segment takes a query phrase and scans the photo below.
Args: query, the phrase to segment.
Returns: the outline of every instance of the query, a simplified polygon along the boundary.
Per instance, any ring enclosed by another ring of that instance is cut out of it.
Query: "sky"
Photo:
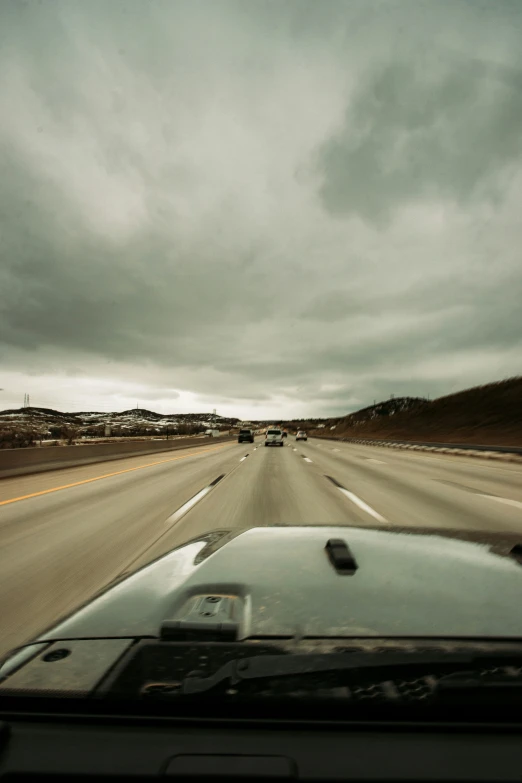
[[[522,4],[517,0],[353,0],[110,0],[2,0],[0,18],[0,408],[20,407],[27,393],[31,404],[65,410],[121,410],[138,405],[160,412],[211,412],[253,419],[341,415],[392,395],[437,396],[520,373],[522,365]]]

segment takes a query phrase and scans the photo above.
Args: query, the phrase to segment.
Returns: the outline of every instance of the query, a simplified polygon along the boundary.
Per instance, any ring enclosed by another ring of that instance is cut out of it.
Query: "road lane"
[[[294,524],[407,526],[514,532],[522,532],[522,465],[501,465],[478,459],[420,453],[315,440],[297,443],[289,436],[283,448],[264,448],[262,438],[253,445],[229,443],[206,449],[186,449],[165,460],[141,457],[0,481],[0,501],[25,494],[44,493],[0,507],[0,584],[3,600],[0,653],[27,640],[88,599],[123,572],[129,572],[194,537],[217,528],[238,529],[261,525],[290,525]],[[212,481],[223,475],[218,484],[208,489]],[[48,493],[65,484],[75,485]]]
[[[213,528],[236,529],[258,526],[300,525],[363,525],[369,523],[369,519],[356,508],[347,503],[324,476],[313,471],[291,448],[261,447],[251,453],[238,469],[232,472],[185,517],[153,550],[156,556]]]
[[[0,507],[0,592],[2,599],[0,652],[35,635],[49,624],[49,619],[67,613],[113,579],[165,532],[164,521],[204,486],[238,463],[238,444],[223,444],[213,450],[191,449],[176,453],[177,459],[132,472],[120,473],[121,461],[98,465],[98,475],[110,474],[109,464],[115,466],[117,471],[112,477],[29,498]],[[46,480],[55,486],[63,485],[61,474],[70,471],[58,471],[52,478],[46,473]],[[142,465],[144,458],[134,458],[135,466]],[[94,465],[82,470],[92,475]],[[76,478],[83,475],[81,468],[76,468]],[[15,479],[7,479],[13,490]],[[27,477],[21,477],[27,489]]]
[[[75,466],[57,470],[0,479],[0,506],[24,499],[28,496],[48,493],[84,483],[102,479],[116,475],[148,468],[156,465],[183,460],[189,455],[205,454],[220,450],[224,444],[215,445],[210,441],[199,447],[192,446],[170,452],[144,455],[80,466]]]
[[[500,492],[505,491],[515,493],[522,500],[522,463],[501,463],[482,458],[444,454],[438,455],[428,452],[406,451],[389,448],[358,445],[346,443],[335,443],[314,439],[307,443],[327,453],[337,453],[341,458],[349,456],[364,462],[402,467],[405,472],[413,470],[420,474],[449,478],[458,474],[461,482],[472,481],[492,492]]]
[[[397,451],[389,449],[312,440],[305,443],[299,443],[298,453],[312,459],[315,470],[334,478],[384,516],[394,526],[418,526],[512,532],[522,532],[522,465],[510,464],[500,468],[477,458],[445,456],[434,458],[425,453]],[[503,504],[502,499],[512,501]]]

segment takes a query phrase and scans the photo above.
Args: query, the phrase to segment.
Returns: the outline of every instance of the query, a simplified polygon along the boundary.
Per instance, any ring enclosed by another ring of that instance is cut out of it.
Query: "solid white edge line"
[[[184,504],[166,520],[165,524],[170,525],[174,524],[183,516],[201,499],[210,492],[213,487],[208,486],[201,490],[194,496],[188,501]]]
[[[402,455],[412,457],[416,454],[421,455],[424,460],[429,462],[436,461],[444,462],[447,464],[452,459],[458,463],[456,464],[463,464],[460,460],[466,460],[465,464],[466,465],[470,463],[466,461],[472,459],[474,460],[474,467],[490,472],[493,471],[500,471],[513,475],[517,473],[517,468],[520,468],[520,463],[513,463],[513,469],[497,467],[485,460],[483,464],[479,464],[480,462],[477,458],[473,458],[463,455],[452,455],[448,453],[443,457],[438,457],[428,456],[428,452],[414,452],[410,451],[406,453],[400,449],[395,451],[402,453]]]
[[[476,493],[481,497],[487,498],[504,504],[513,506],[518,508],[522,508],[522,502],[493,495],[484,494],[480,493]]]
[[[369,458],[365,458],[366,460],[367,461],[378,464],[386,464],[385,462],[377,459]]]
[[[387,523],[387,520],[383,517],[371,507],[358,497],[358,496],[342,487],[337,488],[346,496],[356,505],[360,508],[365,511],[377,520],[381,522]]]

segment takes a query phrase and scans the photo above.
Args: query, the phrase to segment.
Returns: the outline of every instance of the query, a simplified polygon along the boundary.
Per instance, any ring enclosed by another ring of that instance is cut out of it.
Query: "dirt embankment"
[[[361,411],[332,422],[330,426],[335,425],[335,429],[316,430],[318,435],[323,435],[379,439],[508,446],[522,446],[522,375],[499,382],[476,387],[430,401],[420,401],[408,410],[376,415],[377,406]]]

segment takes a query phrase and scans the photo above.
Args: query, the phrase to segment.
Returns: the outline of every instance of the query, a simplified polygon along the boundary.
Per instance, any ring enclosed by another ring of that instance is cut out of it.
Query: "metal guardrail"
[[[464,444],[429,442],[408,441],[400,440],[388,440],[365,438],[349,438],[338,436],[332,436],[314,435],[313,437],[343,442],[348,442],[357,443],[363,445],[385,446],[398,445],[406,445],[426,447],[466,450],[483,451],[501,453],[510,453],[522,455],[522,447],[510,446],[478,445],[469,443]]]

